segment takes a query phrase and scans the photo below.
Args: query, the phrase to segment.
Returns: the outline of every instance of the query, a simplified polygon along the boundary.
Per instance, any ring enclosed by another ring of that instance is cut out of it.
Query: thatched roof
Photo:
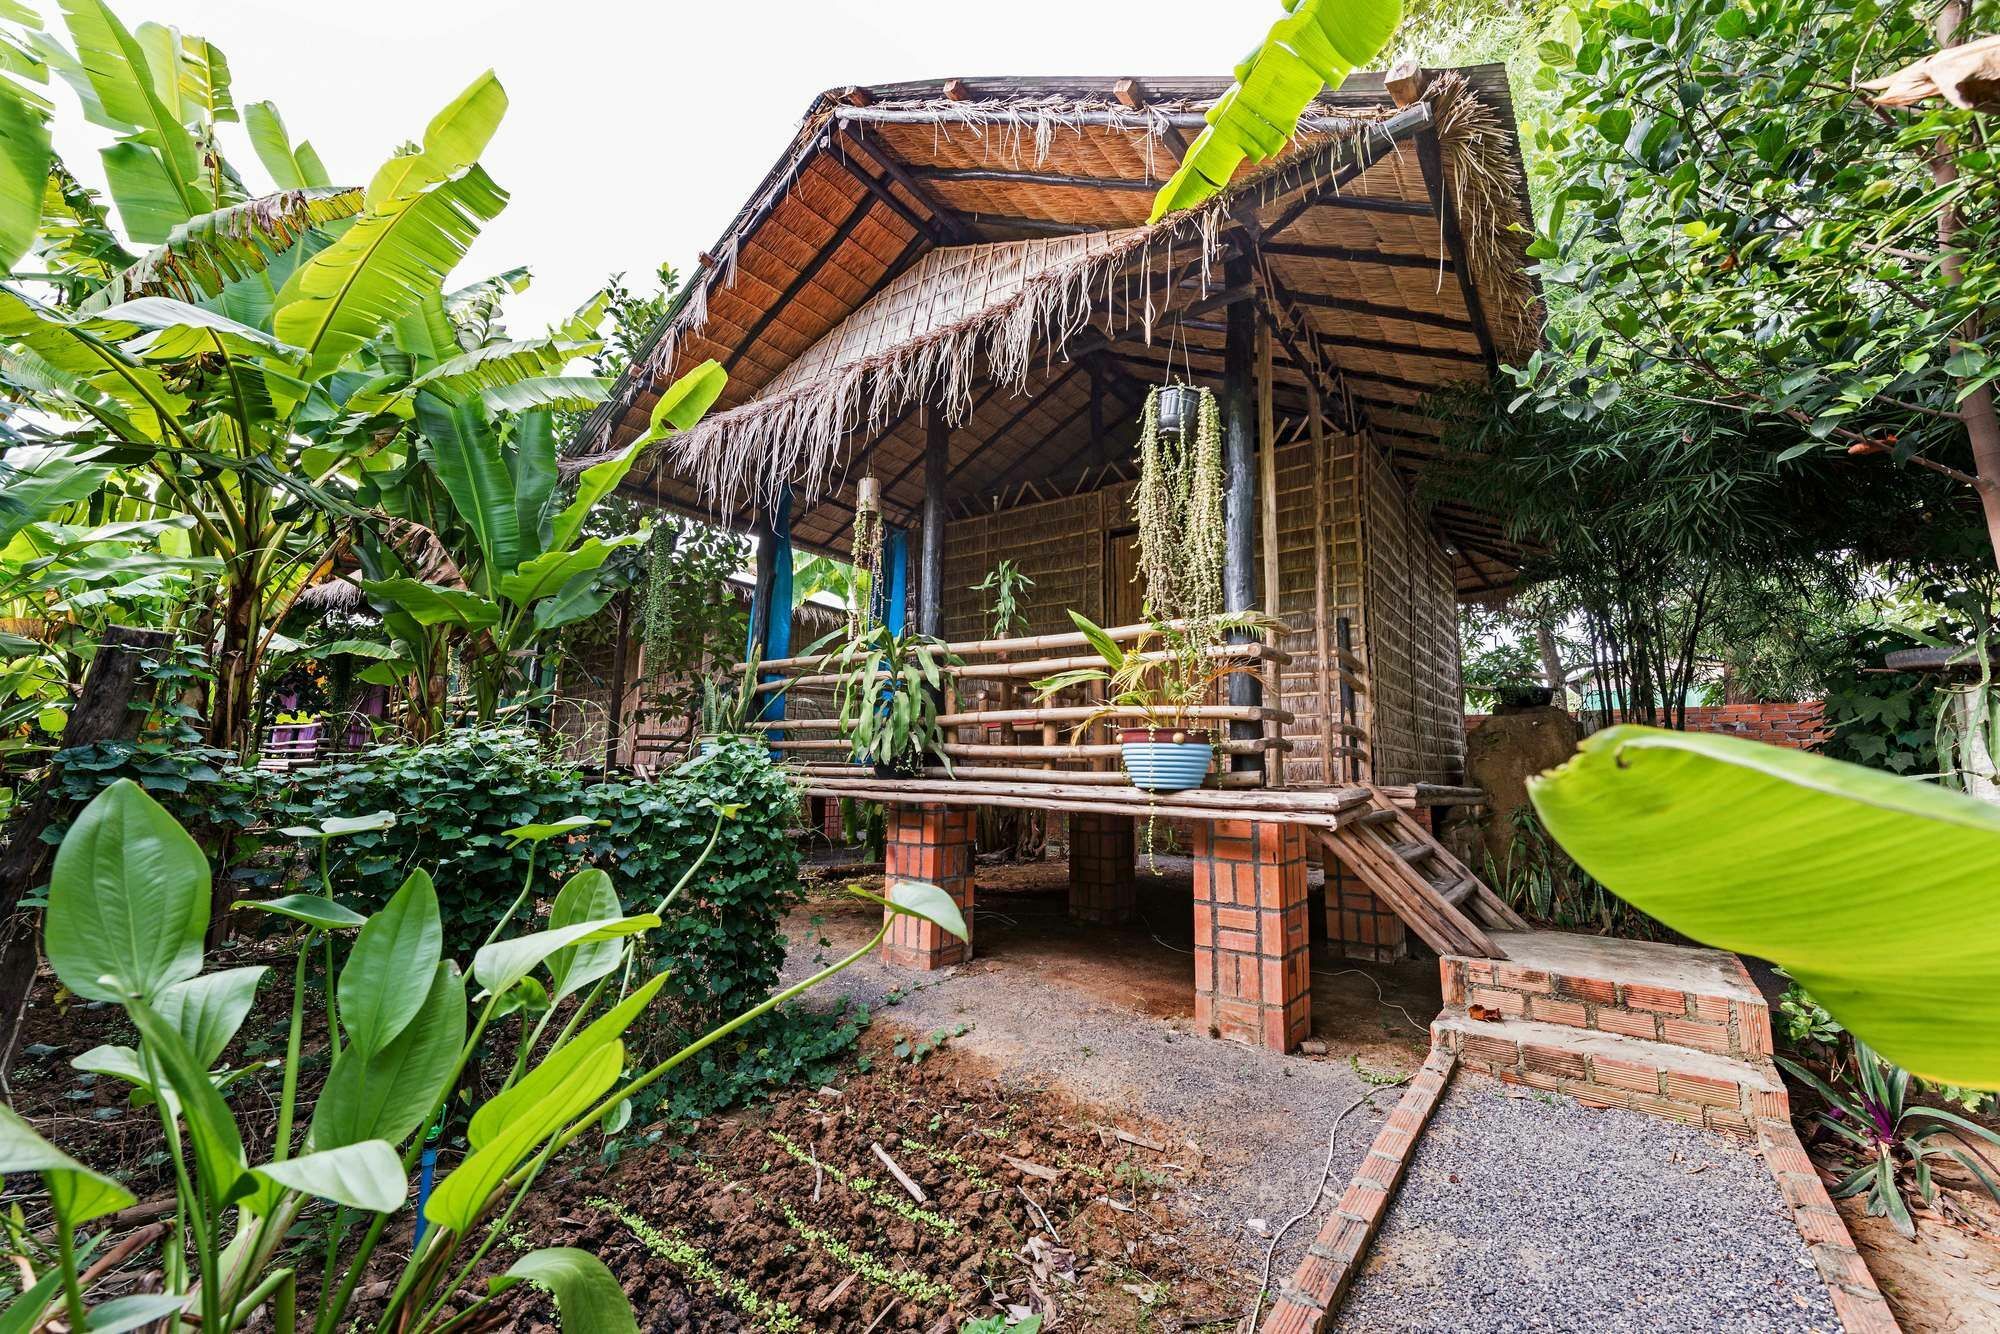
[[[1224,258],[1251,253],[1257,293],[1281,347],[1274,377],[1279,414],[1300,418],[1309,377],[1334,395],[1326,411],[1370,433],[1415,483],[1442,427],[1415,409],[1425,394],[1527,356],[1539,331],[1538,293],[1526,272],[1527,205],[1504,70],[1487,66],[1437,75],[1412,105],[1398,105],[1379,75],[1357,75],[1309,112],[1294,146],[1204,208],[1145,226],[1151,199],[1226,80],[955,80],[845,89],[816,98],[794,142],[704,261],[630,372],[568,448],[571,466],[623,446],[643,430],[661,387],[706,357],[729,370],[730,386],[706,422],[660,446],[626,486],[655,503],[742,526],[781,485],[796,488],[793,540],[813,550],[844,550],[857,479],[874,472],[892,513],[915,514],[923,500],[924,404],[941,401],[953,428],[947,500],[962,511],[1101,485],[1130,467],[1126,449],[1093,442],[1091,421],[1132,419],[1146,383],[1220,375],[1221,307],[1246,295],[1222,288]],[[1453,503],[1433,515],[1460,555],[1460,586],[1469,592],[1506,582],[1519,558],[1490,517]]]

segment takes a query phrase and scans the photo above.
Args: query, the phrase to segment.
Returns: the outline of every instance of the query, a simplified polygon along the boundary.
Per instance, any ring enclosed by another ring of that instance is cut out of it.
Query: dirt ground
[[[1249,1299],[1248,1282],[1167,1201],[1203,1180],[1198,1157],[1161,1125],[1008,1085],[983,1061],[944,1045],[918,1060],[896,1052],[900,1035],[884,1025],[865,1041],[866,1073],[723,1119],[678,1152],[631,1157],[606,1178],[581,1177],[535,1199],[515,1230],[520,1243],[580,1245],[604,1258],[632,1291],[642,1330],[956,1331],[969,1317],[1041,1313],[1050,1327],[1115,1331],[1196,1329],[1233,1320]],[[555,1328],[541,1300],[527,1294],[507,1330],[543,1334]],[[920,1188],[922,1200],[897,1181],[899,1168]]]
[[[1416,1070],[1428,1049],[1427,1022],[1441,1004],[1435,962],[1356,965],[1332,958],[1321,941],[1314,950],[1314,1032],[1323,1054],[1284,1057],[1194,1031],[1190,871],[1186,859],[1160,857],[1161,877],[1140,872],[1138,922],[1123,928],[1074,925],[1067,919],[1067,869],[1063,861],[979,867],[972,962],[931,975],[892,969],[871,958],[842,974],[819,993],[816,1005],[856,997],[882,1020],[922,1033],[958,1031],[951,1045],[991,1062],[1003,1078],[1025,1087],[1050,1087],[1088,1106],[1127,1108],[1163,1123],[1201,1156],[1207,1179],[1178,1194],[1177,1207],[1206,1223],[1239,1268],[1255,1278],[1282,1223],[1305,1209],[1313,1211],[1282,1237],[1271,1270],[1280,1279],[1292,1269],[1399,1095],[1389,1083]],[[824,873],[819,892],[787,927],[794,943],[786,974],[795,978],[855,947],[876,927],[875,909],[838,892],[848,879],[873,884],[863,873]],[[1370,1095],[1340,1125],[1332,1149],[1331,1194],[1317,1202],[1316,1191],[1329,1159],[1329,1133],[1343,1110]]]

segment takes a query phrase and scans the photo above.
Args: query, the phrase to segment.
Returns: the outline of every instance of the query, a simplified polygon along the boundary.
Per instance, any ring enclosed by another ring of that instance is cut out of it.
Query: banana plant
[[[1592,734],[1569,762],[1533,781],[1529,792],[1544,825],[1580,866],[1634,906],[1698,941],[1778,963],[1858,1039],[1906,1070],[1933,1082],[1977,1089],[2000,1089],[2000,1036],[1986,1008],[2000,971],[2000,809],[1950,790],[1877,770],[1736,737],[1623,726]]]
[[[553,1292],[565,1331],[636,1330],[620,1285],[597,1258],[568,1247],[530,1252],[482,1288],[472,1280],[556,1155],[689,1059],[873,951],[898,916],[919,916],[964,939],[965,922],[948,895],[934,885],[901,881],[889,889],[883,928],[857,951],[645,1069],[631,1069],[624,1035],[655,1000],[665,973],[627,989],[631,944],[661,920],[656,913],[625,914],[608,875],[582,870],[560,890],[546,929],[488,941],[464,968],[444,955],[436,888],[419,868],[375,914],[364,917],[320,893],[245,905],[295,923],[327,944],[352,936],[332,975],[324,1032],[332,1067],[312,1108],[297,1105],[305,965],[294,967],[292,1021],[276,1138],[267,1161],[254,1163],[225,1091],[236,1072],[213,1070],[234,1042],[268,970],[259,967],[204,971],[211,884],[207,858],[168,813],[127,779],[94,798],[62,842],[54,865],[44,944],[59,981],[81,998],[121,1005],[139,1035],[138,1047],[90,1052],[77,1063],[132,1085],[133,1101],[158,1115],[175,1171],[175,1209],[158,1251],[164,1291],[143,1298],[143,1310],[110,1302],[92,1308],[79,1276],[82,1258],[107,1243],[131,1194],[110,1177],[62,1153],[11,1112],[0,1112],[0,1173],[40,1175],[54,1216],[53,1246],[29,1245],[13,1257],[22,1292],[0,1313],[0,1328],[30,1330],[56,1314],[73,1330],[127,1328],[146,1322],[227,1334],[260,1320],[280,1334],[298,1334],[298,1261],[287,1240],[310,1208],[328,1214],[315,1332],[347,1329],[364,1274],[387,1281],[388,1299],[364,1329],[429,1334],[457,1328],[524,1279]],[[527,982],[568,1011],[559,1034],[542,1046],[545,1021],[520,1036],[512,1069],[461,1123],[460,1078]],[[425,1227],[406,1259],[374,1265],[387,1227],[410,1216],[409,1177],[427,1127],[449,1119],[469,1147],[419,1206]],[[299,830],[322,843],[347,827]]]
[[[717,362],[705,362],[674,382],[655,407],[652,428],[621,453],[583,469],[570,496],[559,497],[553,409],[536,406],[501,424],[474,387],[480,378],[499,372],[503,355],[544,355],[542,344],[528,352],[456,359],[455,381],[438,368],[412,381],[411,408],[421,428],[421,473],[379,482],[380,505],[404,516],[420,512],[422,491],[431,483],[448,499],[445,515],[428,509],[423,531],[437,542],[372,545],[361,556],[371,576],[361,582],[412,662],[441,662],[446,641],[455,637],[470,646],[478,718],[491,720],[506,693],[532,682],[528,671],[552,632],[598,612],[617,590],[600,572],[617,551],[645,543],[647,530],[605,539],[585,532],[590,512],[626,477],[641,451],[668,431],[693,426],[715,401],[727,379]],[[426,578],[409,567],[422,565],[435,571]]]
[[[1324,87],[1338,89],[1352,70],[1372,59],[1386,47],[1402,18],[1402,0],[1286,0],[1287,15],[1274,23],[1263,42],[1234,69],[1234,83],[1205,115],[1207,126],[1189,147],[1177,171],[1156,195],[1149,222],[1196,205],[1222,191],[1245,161],[1263,162],[1280,151],[1296,131],[1299,118]]]
[[[38,28],[20,4],[0,4],[0,179],[34,181],[35,228],[21,245],[22,206],[12,195],[0,226],[0,253],[19,261],[0,285],[0,390],[66,422],[77,440],[114,447],[116,463],[150,469],[160,502],[190,515],[192,553],[220,567],[185,633],[212,648],[214,676],[207,740],[231,748],[244,743],[256,675],[294,596],[333,565],[336,540],[370,515],[351,498],[370,461],[422,451],[421,433],[434,425],[463,435],[467,416],[483,416],[489,429],[535,410],[588,407],[603,397],[599,380],[561,375],[565,348],[490,347],[492,287],[478,288],[456,318],[443,282],[508,196],[478,164],[506,109],[506,92],[488,71],[432,118],[420,141],[386,161],[364,186],[335,186],[310,143],[295,143],[270,103],[236,109],[226,59],[210,42],[151,24],[129,30],[102,0],[60,0],[68,42]],[[100,156],[122,231],[52,153],[43,153],[51,75],[69,86],[87,119],[117,136]],[[216,129],[240,119],[277,191],[254,195],[223,151]]]

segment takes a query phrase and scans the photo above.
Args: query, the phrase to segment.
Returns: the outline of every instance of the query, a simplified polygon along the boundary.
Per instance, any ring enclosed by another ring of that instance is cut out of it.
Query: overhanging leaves
[[[1862,1040],[1921,1077],[1975,1088],[2000,1088],[2000,1042],[1984,1010],[2000,977],[2000,879],[2000,811],[1957,793],[1859,766],[1732,737],[1619,726],[1590,736],[1574,759],[1533,783],[1530,795],[1547,828],[1585,869],[1633,905],[1706,944],[1760,956],[1780,965]]]

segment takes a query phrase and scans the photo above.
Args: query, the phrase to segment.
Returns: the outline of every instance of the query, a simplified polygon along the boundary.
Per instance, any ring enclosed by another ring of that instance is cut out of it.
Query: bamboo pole
[[[1093,706],[1066,706],[1047,708],[943,714],[936,719],[939,726],[948,727],[992,723],[1030,722],[1046,726],[1114,718],[1155,722],[1168,714],[1166,710],[1141,707],[1119,707],[1106,710]],[[1256,723],[1266,721],[1291,722],[1293,716],[1284,710],[1256,706],[1202,705],[1187,707],[1176,711],[1181,719],[1197,721],[1226,721]],[[760,721],[747,724],[751,730],[820,731],[839,730],[839,719],[794,719],[768,722]]]
[[[1332,646],[1329,621],[1330,507],[1327,491],[1329,485],[1322,406],[1316,381],[1308,376],[1307,395],[1315,513],[1313,527],[1314,573],[1314,619],[1316,656],[1315,693],[1320,711],[1321,781],[1331,783],[1335,779],[1332,723],[1337,702],[1329,657]]]
[[[1087,647],[1090,639],[1080,632],[1073,631],[1028,637],[952,642],[945,645],[949,651],[962,657],[1005,651],[1038,653],[1050,650]],[[819,666],[835,659],[836,655],[830,653],[770,660],[759,664],[761,670],[775,671],[789,668]],[[1104,633],[1114,641],[1126,643],[1160,627],[1143,622],[1104,628]],[[1168,629],[1186,629],[1188,623],[1182,619],[1162,623]],[[746,664],[739,662],[732,664],[732,670],[742,670]]]
[[[1087,780],[1098,776],[1041,773],[1029,782],[950,778],[886,778],[855,771],[851,777],[828,775],[841,783],[896,787],[904,801],[919,801],[957,797],[1037,795],[1087,801],[1162,801],[1245,818],[1256,812],[1337,814],[1364,811],[1373,799],[1368,789],[1361,787],[1324,790],[1310,789],[1234,792],[1202,787],[1153,796],[1131,784],[1123,775],[1108,775],[1121,780],[1114,784],[1048,782],[1051,777],[1081,777]]]
[[[1064,790],[1041,784],[991,785],[894,779],[809,777],[805,781],[806,795],[858,798],[875,801],[1052,810],[1091,814],[1112,813],[1187,819],[1248,819],[1313,826],[1331,833],[1353,818],[1342,811],[1288,807],[1249,810],[1235,803],[1259,793],[1205,789],[1164,795],[1156,800],[1137,788],[1077,786]],[[1192,802],[1185,799],[1197,795],[1218,799],[1214,802]],[[973,791],[982,786],[997,787],[998,791]]]
[[[1122,743],[1076,744],[1050,746],[971,743],[949,743],[939,748],[950,759],[1036,759],[1054,761],[1079,761],[1120,758],[1123,752]],[[1246,753],[1254,749],[1290,748],[1291,741],[1257,738],[1245,741],[1223,740],[1215,744],[1219,753],[1227,754]],[[836,743],[811,743],[815,745],[831,745]]]
[[[1104,659],[1092,654],[1038,659],[1018,662],[939,664],[940,674],[960,678],[1004,680],[1039,677],[1069,670],[1102,666]],[[1213,645],[1205,650],[1207,656],[1222,659],[1239,659],[1283,666],[1292,663],[1291,655],[1271,645],[1253,641],[1248,643]],[[792,687],[835,685],[849,678],[844,673],[823,673],[758,683],[756,691],[763,692]],[[1149,651],[1128,655],[1128,660],[1142,662],[1165,662],[1174,660],[1176,655],[1166,651]]]
[[[1267,320],[1255,321],[1256,350],[1258,456],[1260,473],[1258,493],[1263,554],[1263,602],[1266,613],[1276,618],[1280,612],[1280,558],[1275,426],[1273,400],[1273,358],[1270,326]],[[1264,682],[1264,704],[1282,708],[1282,675],[1279,667],[1266,661],[1260,673]],[[1284,754],[1281,750],[1269,755],[1264,763],[1269,787],[1285,786]],[[1281,725],[1270,724],[1265,731],[1281,731]]]

